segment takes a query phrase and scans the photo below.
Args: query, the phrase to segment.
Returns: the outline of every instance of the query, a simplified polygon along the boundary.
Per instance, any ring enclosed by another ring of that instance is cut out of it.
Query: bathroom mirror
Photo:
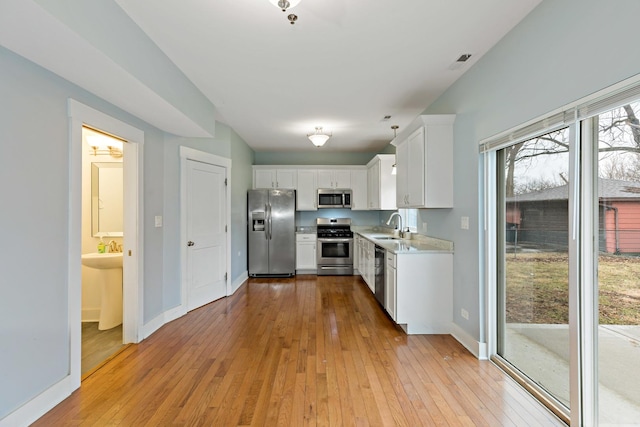
[[[106,236],[123,236],[123,166],[122,162],[93,162],[91,165],[91,211],[92,235],[95,237]]]

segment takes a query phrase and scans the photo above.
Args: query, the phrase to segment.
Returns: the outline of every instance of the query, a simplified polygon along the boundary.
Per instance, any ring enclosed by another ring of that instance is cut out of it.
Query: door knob
[[[193,246],[196,244],[192,241],[188,241],[187,246]]]

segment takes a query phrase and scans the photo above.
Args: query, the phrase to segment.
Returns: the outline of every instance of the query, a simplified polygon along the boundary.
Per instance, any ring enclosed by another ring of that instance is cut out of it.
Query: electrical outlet
[[[461,315],[464,319],[468,320],[469,318],[469,314],[467,310],[463,309],[461,309]]]
[[[162,216],[158,216],[160,215],[156,216],[155,215],[154,221],[155,219],[155,227],[162,227],[163,223],[163,219]]]
[[[462,217],[461,218],[461,229],[468,230],[469,228],[469,217],[465,216],[464,216]]]
[[[427,222],[423,222],[422,225],[422,231],[426,233],[427,229]]]

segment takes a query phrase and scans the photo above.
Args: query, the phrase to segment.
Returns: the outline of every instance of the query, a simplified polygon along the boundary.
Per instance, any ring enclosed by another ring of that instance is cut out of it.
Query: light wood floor
[[[122,325],[106,330],[102,331],[98,329],[98,322],[82,322],[82,329],[81,360],[81,375],[85,375],[98,366],[123,347]]]
[[[82,383],[82,387],[33,425],[40,426],[81,425],[163,426],[170,425],[235,426],[299,426],[303,425],[366,426],[474,425],[483,426],[544,426],[563,425],[490,362],[477,360],[450,336],[438,335],[407,336],[387,318],[364,283],[357,277],[299,276],[292,279],[251,279],[232,296],[212,303],[166,325],[140,344],[128,347]]]

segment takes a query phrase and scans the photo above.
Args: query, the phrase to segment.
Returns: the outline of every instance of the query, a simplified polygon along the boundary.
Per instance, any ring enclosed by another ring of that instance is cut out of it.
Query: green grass
[[[506,300],[506,315],[508,323],[529,323],[564,324],[568,323],[568,258],[566,253],[528,253],[516,255],[508,254],[506,260],[507,281]],[[600,324],[631,325],[640,325],[640,257],[631,257],[608,255],[600,255],[598,263],[598,273]]]

